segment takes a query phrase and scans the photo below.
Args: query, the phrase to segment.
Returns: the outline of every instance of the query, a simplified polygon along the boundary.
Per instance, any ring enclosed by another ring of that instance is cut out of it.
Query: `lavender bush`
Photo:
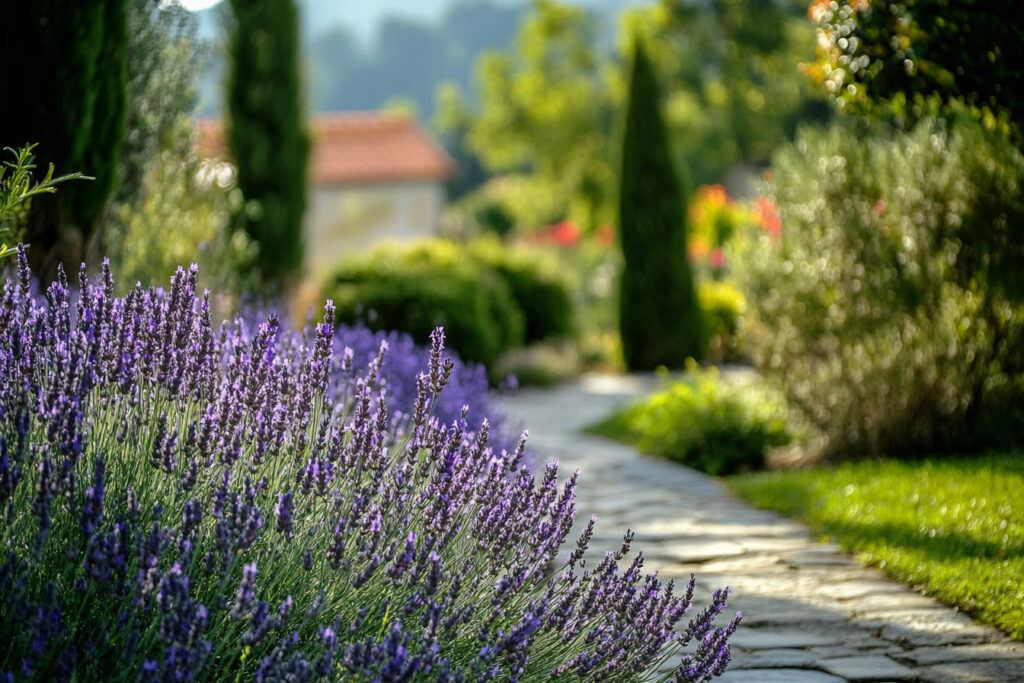
[[[0,553],[0,679],[13,680],[399,681],[706,680],[724,671],[739,615],[722,628],[712,624],[728,597],[725,589],[677,632],[693,596],[693,579],[681,595],[642,571],[641,556],[620,571],[630,540],[591,568],[582,559],[595,525],[591,519],[570,553],[557,555],[573,524],[576,475],[559,484],[554,462],[536,477],[521,461],[523,446],[496,453],[489,447],[487,422],[471,432],[466,411],[447,423],[432,414],[454,367],[444,355],[439,331],[409,404],[397,407],[379,385],[384,347],[360,374],[352,365],[353,352],[334,353],[332,305],[310,335],[287,332],[273,316],[250,334],[239,320],[213,330],[207,296],[195,295],[196,270],[178,271],[167,290],[134,288],[125,298],[115,298],[109,267],[96,285],[82,272],[75,304],[63,276],[36,302],[23,250],[17,279],[8,279],[0,303]],[[658,672],[664,657],[685,651],[677,670]]]
[[[364,325],[342,326],[337,327],[334,337],[334,352],[337,357],[344,357],[345,349],[352,349],[352,366],[365,368],[378,356],[382,342],[387,344],[388,350],[380,364],[376,383],[387,391],[388,403],[392,406],[401,426],[401,407],[414,406],[417,394],[415,378],[429,363],[430,349],[417,345],[410,335],[396,331],[373,331]],[[490,431],[489,444],[494,452],[513,451],[517,445],[518,435],[512,433],[505,417],[488,399],[489,388],[486,370],[483,365],[463,362],[452,353],[453,370],[444,391],[434,397],[431,414],[444,425],[460,418],[463,406],[472,406],[476,414],[488,417]]]
[[[331,382],[328,388],[327,400],[333,403],[342,402],[352,392],[357,376],[349,368],[366,368],[380,356],[374,380],[375,387],[386,391],[395,429],[401,432],[410,427],[411,415],[403,411],[414,405],[418,392],[416,379],[421,370],[428,367],[431,349],[417,344],[410,335],[399,331],[375,331],[363,324],[351,325],[338,325],[333,333]],[[505,415],[491,403],[486,369],[482,364],[464,362],[449,350],[452,369],[444,391],[432,398],[431,415],[444,425],[461,419],[464,407],[472,406],[476,416],[486,416],[489,426],[488,444],[495,453],[515,450],[520,435],[513,433]],[[247,307],[235,324],[244,343],[248,343],[264,321],[275,314],[282,318],[276,307]],[[313,335],[312,318],[307,316],[306,329],[301,333],[309,338]],[[388,348],[385,354],[380,353],[382,343]],[[525,452],[524,459],[529,465],[529,452]],[[475,432],[470,431],[469,438],[475,438]]]

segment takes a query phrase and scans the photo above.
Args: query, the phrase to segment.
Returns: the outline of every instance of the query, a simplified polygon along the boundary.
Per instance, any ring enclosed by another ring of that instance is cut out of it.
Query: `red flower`
[[[551,226],[547,230],[548,236],[552,242],[561,246],[574,246],[578,243],[580,235],[580,230],[573,222],[566,220]]]
[[[709,252],[709,263],[713,269],[720,269],[724,267],[726,262],[726,258],[724,250],[720,247],[716,247]]]

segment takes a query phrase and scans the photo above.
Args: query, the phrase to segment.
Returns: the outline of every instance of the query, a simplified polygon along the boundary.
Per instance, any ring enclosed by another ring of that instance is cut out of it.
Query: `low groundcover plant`
[[[196,269],[177,271],[168,290],[135,288],[125,298],[114,298],[109,265],[98,284],[81,272],[76,297],[62,275],[37,301],[23,251],[19,252],[18,277],[7,280],[0,302],[0,597],[0,680],[392,681],[706,680],[724,671],[739,615],[722,628],[712,623],[724,607],[728,589],[717,591],[710,604],[683,625],[695,589],[692,577],[682,595],[642,571],[642,556],[620,571],[631,539],[590,568],[583,559],[595,524],[590,520],[572,551],[558,556],[573,523],[576,474],[559,484],[555,462],[537,475],[521,463],[523,446],[492,452],[486,420],[471,431],[468,408],[448,424],[431,414],[453,368],[438,330],[404,420],[376,380],[385,348],[359,374],[349,352],[334,353],[332,305],[309,335],[286,331],[273,316],[249,334],[238,320],[213,329],[207,296],[195,294]],[[675,670],[658,670],[676,652],[682,659]]]

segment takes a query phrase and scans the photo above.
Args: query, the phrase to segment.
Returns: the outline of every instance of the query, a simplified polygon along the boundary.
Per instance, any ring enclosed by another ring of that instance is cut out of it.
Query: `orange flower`
[[[691,235],[688,241],[687,248],[688,256],[691,262],[696,262],[701,260],[708,252],[709,248],[707,243],[703,236],[697,235]]]
[[[782,222],[778,214],[778,208],[770,198],[764,197],[760,197],[755,200],[754,211],[759,223],[766,233],[777,236],[782,234]]]
[[[697,189],[696,204],[707,203],[716,206],[724,206],[733,202],[722,184],[713,184],[711,185],[702,185]]]
[[[595,241],[598,245],[606,247],[612,245],[615,239],[615,230],[611,225],[605,224],[597,228],[594,234]]]

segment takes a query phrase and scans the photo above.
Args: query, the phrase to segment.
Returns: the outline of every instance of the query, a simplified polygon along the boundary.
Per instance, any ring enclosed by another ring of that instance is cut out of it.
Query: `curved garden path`
[[[603,550],[619,546],[622,532],[629,527],[636,533],[634,548],[644,551],[646,569],[657,569],[663,578],[688,578],[691,572],[698,576],[698,598],[705,600],[716,586],[732,587],[729,609],[743,611],[745,620],[733,638],[733,664],[720,681],[738,683],[838,683],[842,681],[1024,681],[1024,643],[1011,641],[998,630],[973,623],[969,617],[857,563],[833,545],[814,542],[805,526],[738,500],[717,480],[675,463],[641,455],[630,447],[578,433],[579,429],[654,388],[657,381],[650,377],[588,376],[554,389],[525,389],[502,399],[501,404],[512,419],[530,429],[530,449],[538,460],[559,459],[564,473],[580,468],[577,526],[592,513],[599,517],[593,547]]]

